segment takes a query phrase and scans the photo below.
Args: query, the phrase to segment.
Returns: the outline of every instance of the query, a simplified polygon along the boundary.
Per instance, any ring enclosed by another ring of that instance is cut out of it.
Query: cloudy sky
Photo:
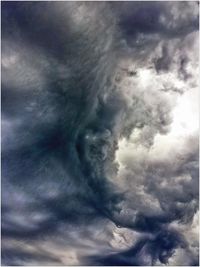
[[[198,2],[170,2],[166,1],[148,2],[51,2],[1,2],[2,22],[2,122],[2,265],[9,265],[142,265],[198,265],[198,164],[199,96],[198,89],[199,55],[198,30]]]

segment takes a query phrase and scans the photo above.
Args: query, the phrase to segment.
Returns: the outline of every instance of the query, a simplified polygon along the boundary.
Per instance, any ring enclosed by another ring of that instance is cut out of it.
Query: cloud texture
[[[198,47],[198,2],[160,2],[2,2],[2,9],[2,264],[9,265],[164,265],[198,265],[198,163]]]

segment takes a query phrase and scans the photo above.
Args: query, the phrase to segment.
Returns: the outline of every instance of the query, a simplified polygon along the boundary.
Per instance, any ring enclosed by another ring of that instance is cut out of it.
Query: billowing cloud
[[[196,55],[198,51],[198,2],[163,2],[152,2],[2,2],[2,261],[4,265],[162,265],[168,264],[173,265],[198,265],[198,241],[196,237],[198,226],[198,106],[198,63]]]

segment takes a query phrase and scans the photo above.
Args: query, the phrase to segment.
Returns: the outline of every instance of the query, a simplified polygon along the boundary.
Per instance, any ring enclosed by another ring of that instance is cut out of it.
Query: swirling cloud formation
[[[151,265],[198,265],[198,70],[198,3],[190,1],[178,2],[52,2],[2,2],[2,264],[7,265]]]

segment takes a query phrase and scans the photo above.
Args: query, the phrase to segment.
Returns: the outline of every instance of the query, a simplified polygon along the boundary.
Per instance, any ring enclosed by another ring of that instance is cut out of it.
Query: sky
[[[1,189],[2,265],[35,265],[146,266],[186,266],[198,266],[199,188],[199,133],[199,57],[199,3],[194,1],[116,2],[61,2],[57,1],[37,2],[3,1],[1,5],[2,41],[1,67],[2,75],[2,107],[1,126],[2,172]]]

